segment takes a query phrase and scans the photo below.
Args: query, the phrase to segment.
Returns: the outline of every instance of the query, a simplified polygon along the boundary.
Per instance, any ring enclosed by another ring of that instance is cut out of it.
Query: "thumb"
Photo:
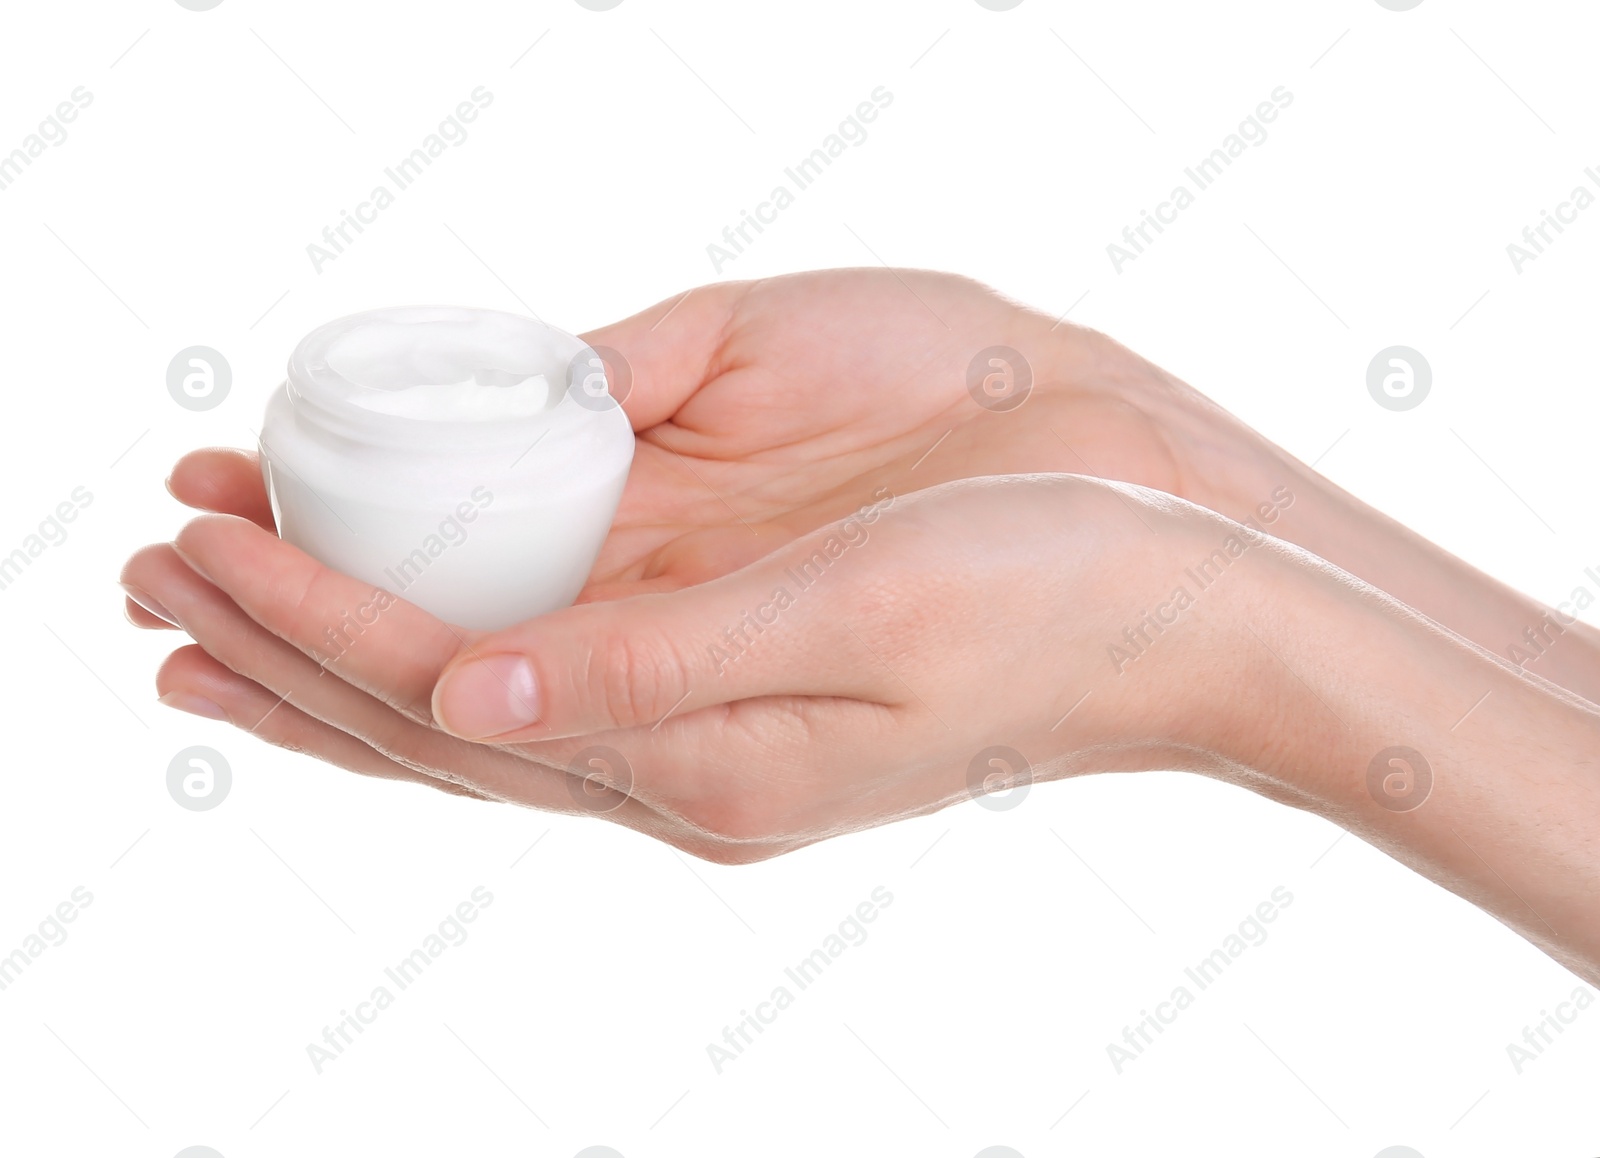
[[[635,431],[643,431],[670,419],[711,375],[732,316],[749,283],[730,282],[692,288],[628,318],[579,335],[603,359],[612,395],[621,404]]]
[[[658,724],[667,717],[738,700],[771,695],[830,695],[875,698],[871,669],[853,655],[842,599],[850,589],[836,572],[849,558],[833,559],[820,547],[826,531],[788,546],[736,572],[681,590],[568,607],[473,641],[447,665],[435,687],[432,702],[435,724],[463,739],[505,742],[553,739]]]

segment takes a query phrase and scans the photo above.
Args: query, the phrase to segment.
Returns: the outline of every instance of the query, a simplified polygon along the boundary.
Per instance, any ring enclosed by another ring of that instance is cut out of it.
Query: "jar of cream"
[[[403,307],[374,310],[330,322],[307,335],[291,354],[286,381],[271,395],[260,434],[261,464],[280,536],[322,563],[415,604],[447,622],[470,629],[494,630],[572,603],[581,591],[609,530],[631,465],[635,442],[628,417],[608,392],[603,362],[581,339],[530,319],[496,311],[442,307]]]

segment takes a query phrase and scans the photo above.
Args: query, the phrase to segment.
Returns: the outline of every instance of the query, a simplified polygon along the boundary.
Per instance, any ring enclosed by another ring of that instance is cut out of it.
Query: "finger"
[[[222,591],[251,619],[350,683],[414,719],[428,722],[432,688],[445,663],[461,648],[464,639],[446,624],[395,596],[330,569],[270,533],[241,519],[210,516],[193,520],[179,534],[173,546],[190,566]]]
[[[224,593],[191,570],[169,545],[140,552],[129,564],[130,575],[144,588],[156,592],[197,644],[223,667],[266,690],[272,697],[258,717],[229,718],[244,730],[255,731],[267,717],[289,706],[366,744],[379,755],[422,774],[468,786],[485,797],[560,812],[605,811],[608,818],[645,831],[660,825],[660,818],[639,802],[628,799],[606,802],[602,810],[574,782],[585,778],[560,765],[547,766],[505,750],[464,742],[408,718],[342,680],[326,674],[321,666],[247,617]]]
[[[121,582],[125,594],[124,607],[125,616],[134,626],[146,629],[175,629],[177,624],[174,618],[152,595]]]
[[[182,626],[216,662],[271,692],[276,699],[349,733],[391,758],[420,770],[449,770],[449,775],[464,778],[491,794],[520,786],[525,771],[506,762],[515,758],[478,746],[465,745],[404,716],[344,680],[332,678],[317,663],[246,616],[225,593],[194,572],[169,545],[140,551],[128,564],[129,579],[157,596]],[[249,730],[257,721],[234,721]]]
[[[838,531],[827,527],[729,575],[675,592],[646,594],[574,606],[474,640],[451,661],[434,691],[432,718],[439,727],[462,738],[506,742],[576,736],[619,729],[657,726],[669,716],[756,697],[776,695],[842,696],[887,703],[899,701],[898,692],[886,687],[881,668],[862,664],[842,614],[861,595],[842,571],[829,572],[840,552]],[[863,617],[874,614],[867,603],[854,604]]]
[[[269,530],[274,529],[275,523],[263,479],[258,456],[255,452],[230,448],[210,448],[189,452],[178,461],[167,481],[168,491],[181,502],[193,508],[241,517]]]
[[[303,753],[365,776],[424,784],[452,794],[490,799],[474,788],[420,773],[383,755],[369,745],[314,718],[284,702],[268,690],[225,667],[197,645],[188,645],[171,654],[156,676],[162,703],[181,711],[229,722],[276,746]]]
[[[612,347],[622,354],[631,380],[622,405],[637,432],[667,421],[715,370],[723,335],[736,308],[751,282],[727,282],[694,288],[676,295],[630,317],[579,335],[592,346]],[[612,382],[613,394],[620,384]]]
[[[516,746],[574,765],[587,759],[653,809],[676,818],[695,837],[696,855],[710,855],[699,847],[723,846],[714,859],[758,859],[837,833],[841,815],[897,815],[916,803],[908,777],[893,775],[899,765],[921,766],[905,739],[905,722],[896,708],[839,697],[774,696],[673,714],[658,725]]]

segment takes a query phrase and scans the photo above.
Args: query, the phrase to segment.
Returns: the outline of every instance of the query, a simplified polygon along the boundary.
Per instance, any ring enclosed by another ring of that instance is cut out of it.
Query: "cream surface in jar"
[[[322,325],[302,340],[290,357],[287,379],[269,399],[260,437],[262,467],[280,535],[324,564],[410,601],[449,623],[490,631],[568,605],[580,592],[612,523],[631,463],[635,443],[629,420],[608,392],[601,358],[580,339],[531,319],[496,311],[448,307],[395,307],[357,314]]]

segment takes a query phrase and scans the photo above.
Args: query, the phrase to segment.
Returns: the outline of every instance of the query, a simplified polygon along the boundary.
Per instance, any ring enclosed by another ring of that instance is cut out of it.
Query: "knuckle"
[[[618,729],[656,722],[675,706],[688,691],[687,667],[677,649],[669,640],[654,632],[625,628],[619,625],[603,652],[599,663],[591,668],[591,701],[603,721]]]

